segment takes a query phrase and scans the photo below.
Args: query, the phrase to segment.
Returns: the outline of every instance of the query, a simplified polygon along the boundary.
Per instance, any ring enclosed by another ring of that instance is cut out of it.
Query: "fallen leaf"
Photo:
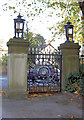
[[[53,94],[48,95],[51,96],[53,96]]]
[[[42,93],[44,91],[42,87]]]
[[[58,115],[56,116],[61,117],[63,115]]]
[[[42,97],[42,95],[39,95],[39,97]]]
[[[64,91],[64,93],[67,93],[67,91]]]
[[[44,95],[45,94],[40,95],[43,97]]]
[[[72,115],[68,116],[66,117],[68,118],[76,118]]]
[[[72,97],[70,100],[71,101],[73,101]]]
[[[30,98],[34,96],[30,95],[28,95],[29,98],[30,96]]]
[[[37,94],[33,94],[33,97],[37,97],[38,95]]]

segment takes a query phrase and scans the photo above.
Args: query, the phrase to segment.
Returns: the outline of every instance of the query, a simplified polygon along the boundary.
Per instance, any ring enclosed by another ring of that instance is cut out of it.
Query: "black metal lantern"
[[[68,20],[67,25],[64,25],[66,33],[67,42],[71,42],[70,37],[72,40],[72,42],[74,42],[73,39],[73,27],[75,26],[71,25],[71,22],[69,21]]]
[[[20,18],[22,17],[19,12],[19,16],[18,14],[17,19],[14,19],[14,24],[15,34],[14,38],[19,38],[23,39],[23,35],[24,27],[24,23],[25,19]]]

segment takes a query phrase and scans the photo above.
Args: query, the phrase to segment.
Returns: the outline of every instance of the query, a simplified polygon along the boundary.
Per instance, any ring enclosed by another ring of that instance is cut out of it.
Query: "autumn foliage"
[[[82,73],[70,73],[70,74],[67,78],[65,84],[65,89],[66,91],[75,92],[76,94],[80,94],[80,95],[84,96],[84,83],[83,79],[84,81],[84,77]]]

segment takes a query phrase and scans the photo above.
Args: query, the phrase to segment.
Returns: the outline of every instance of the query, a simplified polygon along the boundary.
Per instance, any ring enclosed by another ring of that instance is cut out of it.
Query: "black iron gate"
[[[35,93],[50,92],[54,92],[61,91],[61,65],[62,67],[61,62],[61,55],[59,55],[56,51],[53,53],[50,52],[52,51],[44,51],[40,49],[34,48],[29,48],[28,51],[28,57],[27,72],[27,89],[29,93]]]

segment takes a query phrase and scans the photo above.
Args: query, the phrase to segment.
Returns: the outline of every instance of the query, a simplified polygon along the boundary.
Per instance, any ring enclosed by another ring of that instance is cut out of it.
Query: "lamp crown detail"
[[[68,20],[67,24],[71,24],[70,20],[69,22]]]

